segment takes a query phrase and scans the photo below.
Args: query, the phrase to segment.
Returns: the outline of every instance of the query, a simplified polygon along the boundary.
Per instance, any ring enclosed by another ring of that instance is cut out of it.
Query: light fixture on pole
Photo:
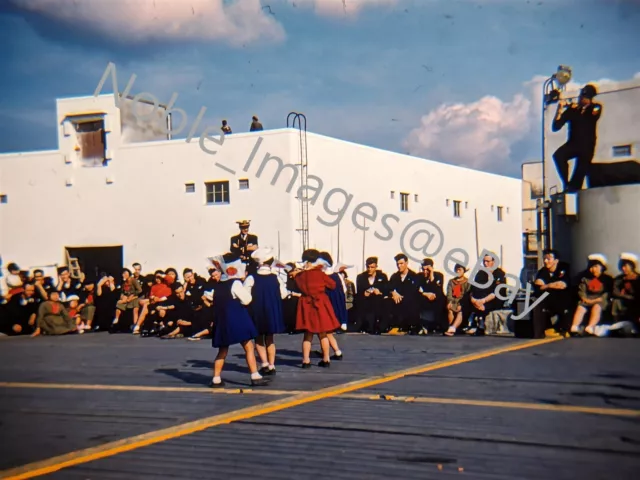
[[[570,66],[560,65],[555,73],[543,83],[542,100],[541,132],[542,138],[542,181],[543,199],[544,205],[548,205],[547,201],[546,178],[546,140],[545,119],[547,106],[559,102],[561,92],[572,78],[572,69]],[[541,232],[543,226],[540,216],[538,216],[538,228]],[[547,237],[546,242],[547,248],[551,246],[551,239]],[[545,224],[549,225],[548,210],[547,212]],[[542,260],[539,256],[539,268],[542,268]]]

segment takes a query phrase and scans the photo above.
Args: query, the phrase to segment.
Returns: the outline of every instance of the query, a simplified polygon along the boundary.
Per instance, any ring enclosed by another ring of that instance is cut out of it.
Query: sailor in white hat
[[[571,335],[581,334],[581,325],[587,312],[589,313],[589,319],[587,327],[583,331],[590,335],[594,335],[596,326],[600,321],[602,317],[602,313],[607,310],[610,302],[613,288],[613,278],[605,273],[607,266],[607,260],[605,255],[599,253],[595,253],[588,256],[588,270],[580,280],[579,284],[578,293],[580,300],[575,312],[571,329]]]
[[[257,272],[248,276],[243,285],[251,292],[252,300],[250,310],[252,318],[258,332],[256,339],[256,347],[261,363],[260,375],[268,376],[276,374],[275,364],[276,352],[276,346],[274,342],[274,335],[286,332],[283,310],[283,301],[289,294],[286,285],[278,275],[272,271],[275,260],[272,248],[259,248],[251,254],[251,258],[258,263]]]

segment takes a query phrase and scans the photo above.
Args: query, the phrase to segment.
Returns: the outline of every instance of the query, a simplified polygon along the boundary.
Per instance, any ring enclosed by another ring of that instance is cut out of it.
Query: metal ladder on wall
[[[309,248],[309,215],[308,192],[308,167],[307,144],[307,120],[304,114],[296,112],[290,112],[287,118],[287,128],[296,128],[296,119],[299,132],[299,144],[300,162],[296,164],[300,166],[300,190],[301,196],[299,197],[300,203],[300,227],[296,230],[301,233],[301,237],[302,253]]]

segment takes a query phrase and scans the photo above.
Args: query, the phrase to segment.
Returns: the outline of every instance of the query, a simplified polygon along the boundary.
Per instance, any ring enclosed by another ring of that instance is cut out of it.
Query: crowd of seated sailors
[[[23,271],[14,263],[7,265],[6,286],[0,299],[0,333],[6,335],[54,335],[103,331],[126,333],[148,337],[200,339],[210,337],[215,326],[214,309],[216,283],[220,281],[221,273],[211,266],[205,279],[190,268],[183,269],[181,277],[173,266],[144,276],[138,262],[114,275],[104,271],[95,278],[85,274],[73,279],[68,266],[58,267],[56,280],[45,276],[43,270]],[[490,254],[482,258],[482,267],[470,282],[467,266],[455,265],[456,276],[445,283],[443,272],[436,270],[433,259],[425,258],[419,265],[420,271],[413,270],[406,255],[400,253],[394,257],[397,269],[391,276],[379,269],[377,256],[366,258],[366,269],[352,282],[346,271],[349,265],[337,263],[331,273],[339,273],[347,311],[339,331],[373,334],[446,335],[469,334],[484,336],[490,316],[515,307],[496,296],[496,289],[507,282],[506,274]],[[585,270],[574,276],[555,250],[544,251],[544,267],[538,271],[534,284],[535,296],[547,294],[533,311],[534,337],[562,335],[607,335],[617,331],[636,334],[640,320],[640,281],[637,256],[626,252],[620,255],[617,277],[610,275],[607,260],[602,254],[588,256]],[[282,303],[288,333],[295,334],[295,320],[299,293],[293,278],[302,265],[291,261],[286,268],[274,268],[288,291]]]

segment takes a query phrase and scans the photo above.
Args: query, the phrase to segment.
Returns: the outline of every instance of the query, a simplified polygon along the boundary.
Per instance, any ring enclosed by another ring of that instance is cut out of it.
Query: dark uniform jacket
[[[380,270],[376,270],[373,285],[368,282],[369,275],[366,271],[359,274],[356,278],[356,295],[355,304],[360,313],[380,313],[381,303],[383,299],[388,293],[388,289],[389,281],[387,275]],[[371,295],[367,297],[364,294],[366,290],[377,288],[383,295]]]
[[[602,105],[595,102],[584,108],[574,103],[562,113],[559,119],[554,119],[552,126],[552,132],[558,132],[565,124],[569,123],[568,143],[578,147],[589,148],[595,148],[597,139],[596,132],[596,125],[602,113]]]
[[[423,275],[419,275],[421,281],[420,281],[419,285],[423,293],[432,293],[436,295],[436,298],[432,301],[428,299],[423,295],[421,295],[421,308],[425,310],[442,310],[445,305],[444,282],[444,275],[440,272],[435,271],[433,282],[430,278]]]
[[[230,252],[240,256],[243,261],[249,261],[252,252],[247,250],[246,248],[248,244],[258,245],[258,237],[253,234],[247,234],[246,239],[242,239],[241,233],[237,235],[232,236],[230,240]]]

